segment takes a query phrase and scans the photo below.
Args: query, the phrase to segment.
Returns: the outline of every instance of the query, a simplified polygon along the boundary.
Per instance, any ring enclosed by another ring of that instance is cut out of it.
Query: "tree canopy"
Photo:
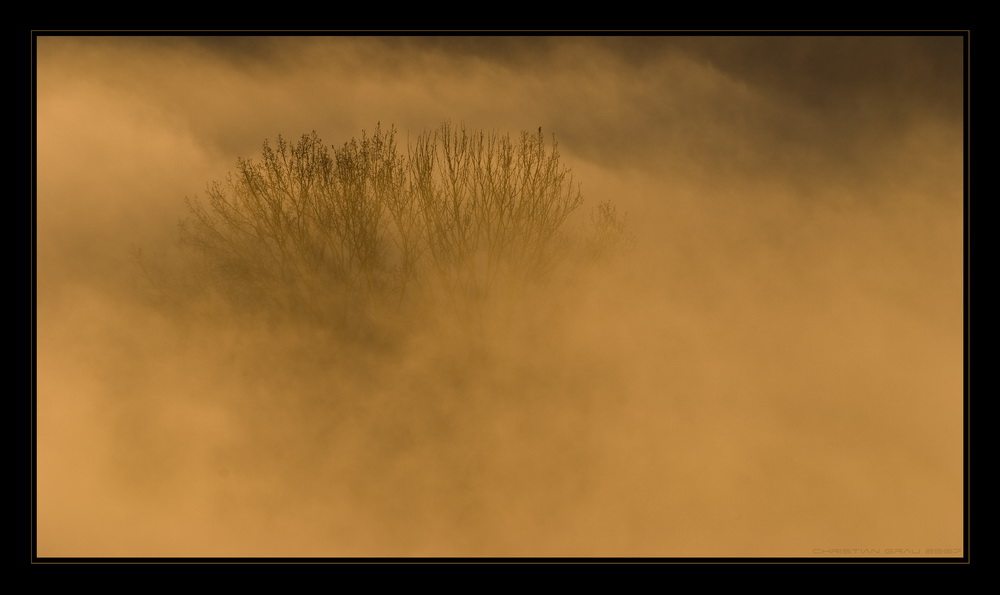
[[[275,142],[264,141],[259,160],[240,158],[226,180],[208,184],[206,200],[188,199],[189,216],[181,222],[181,245],[194,253],[203,272],[202,281],[232,305],[315,316],[348,315],[375,303],[390,304],[440,297],[453,301],[486,301],[500,286],[506,290],[544,281],[560,263],[579,258],[598,258],[626,241],[625,223],[608,201],[593,210],[594,230],[584,241],[567,232],[565,222],[583,203],[582,193],[571,172],[562,164],[554,136],[549,143],[541,129],[514,137],[494,132],[474,132],[447,123],[421,135],[403,151],[397,146],[395,129],[378,127],[337,147],[327,147],[314,131],[293,143],[279,136]]]

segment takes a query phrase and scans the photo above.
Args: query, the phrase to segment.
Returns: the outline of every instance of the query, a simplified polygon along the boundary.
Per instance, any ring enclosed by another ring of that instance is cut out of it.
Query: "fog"
[[[916,37],[81,37],[44,35],[37,38],[37,554],[41,556],[450,556],[810,557],[922,555],[937,547],[959,556],[963,539],[963,41],[960,36]],[[383,340],[359,341],[318,325],[267,322],[203,302],[164,304],[153,299],[134,254],[183,270],[177,222],[189,215],[185,202],[234,170],[237,158],[258,157],[263,140],[314,132],[334,147],[380,125],[394,125],[402,148],[446,120],[473,130],[552,133],[586,200],[578,224],[593,205],[610,199],[626,217],[635,245],[604,264],[500,300],[475,335],[442,304],[376,319]]]

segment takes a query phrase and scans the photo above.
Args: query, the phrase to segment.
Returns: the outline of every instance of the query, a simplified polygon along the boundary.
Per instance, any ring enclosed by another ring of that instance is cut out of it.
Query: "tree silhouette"
[[[211,289],[233,306],[321,319],[355,317],[373,305],[402,304],[412,300],[443,298],[455,304],[488,300],[499,285],[508,290],[543,281],[559,263],[582,255],[599,256],[625,242],[625,224],[609,203],[601,203],[594,213],[595,233],[579,246],[563,228],[569,216],[583,204],[582,195],[569,170],[562,166],[554,137],[548,144],[541,130],[514,138],[496,133],[474,132],[447,123],[422,135],[403,153],[397,145],[395,129],[378,127],[336,148],[328,148],[313,131],[292,144],[279,136],[274,144],[265,140],[259,160],[241,159],[225,181],[208,184],[206,201],[188,199],[189,218],[181,222],[181,245],[194,255],[201,272],[199,284]]]

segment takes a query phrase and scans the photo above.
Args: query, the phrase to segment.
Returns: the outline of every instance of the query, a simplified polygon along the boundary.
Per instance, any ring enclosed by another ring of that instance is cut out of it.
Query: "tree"
[[[470,131],[447,124],[421,135],[404,155],[397,147],[394,128],[376,130],[330,150],[314,132],[292,144],[279,136],[275,144],[264,141],[260,160],[240,159],[226,181],[208,184],[206,201],[188,199],[189,217],[181,223],[181,245],[197,254],[206,271],[205,279],[231,304],[313,317],[355,317],[373,305],[442,297],[455,303],[480,303],[501,285],[508,289],[543,281],[559,263],[572,255],[572,238],[562,227],[584,199],[569,170],[562,166],[554,137],[548,145],[541,129],[513,139],[508,135]],[[581,252],[602,254],[625,239],[624,222],[607,202],[596,210],[596,232]]]

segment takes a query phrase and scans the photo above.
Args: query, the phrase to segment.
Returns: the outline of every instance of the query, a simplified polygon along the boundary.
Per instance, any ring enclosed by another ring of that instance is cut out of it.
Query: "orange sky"
[[[963,542],[963,40],[961,36],[723,37],[57,37],[37,38],[37,552],[39,556],[816,556],[921,554],[932,547],[960,555]],[[223,318],[199,319],[154,308],[144,299],[132,248],[175,264],[177,220],[186,216],[185,197],[204,196],[206,182],[224,179],[239,157],[255,157],[263,140],[315,132],[332,146],[391,123],[403,145],[445,120],[488,131],[554,133],[589,206],[610,199],[627,213],[636,248],[614,265],[568,285],[521,298],[476,355],[459,349],[461,329],[431,325],[398,330],[393,351],[358,348],[317,329],[252,327]]]

